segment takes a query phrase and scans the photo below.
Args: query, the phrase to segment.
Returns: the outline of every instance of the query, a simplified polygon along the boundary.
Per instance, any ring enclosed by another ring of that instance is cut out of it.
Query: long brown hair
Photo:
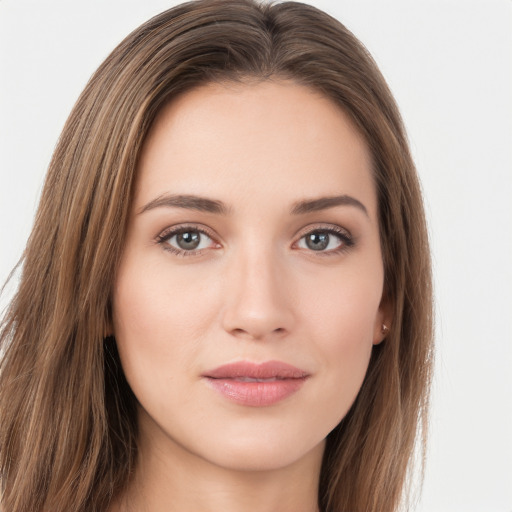
[[[137,459],[137,425],[133,396],[123,376],[113,339],[104,339],[111,319],[110,299],[125,234],[139,152],[158,110],[176,95],[206,82],[282,78],[314,88],[342,107],[362,133],[372,152],[374,177],[378,193],[380,231],[385,273],[385,295],[392,307],[393,323],[385,341],[374,348],[364,384],[349,413],[328,437],[320,481],[319,508],[331,512],[384,512],[397,510],[410,469],[416,439],[425,442],[429,386],[432,368],[432,298],[429,249],[420,188],[397,107],[383,78],[366,49],[342,24],[315,8],[298,3],[259,4],[252,0],[202,0],[180,5],[153,18],[129,35],[110,55],[90,80],[68,119],[50,165],[31,236],[25,249],[20,286],[2,323],[0,353],[4,351],[0,372],[0,471],[4,512],[33,512],[55,510],[104,511],[128,483]]]

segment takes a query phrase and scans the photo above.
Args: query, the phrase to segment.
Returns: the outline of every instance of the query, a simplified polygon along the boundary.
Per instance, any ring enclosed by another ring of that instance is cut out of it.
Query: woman
[[[4,511],[70,510],[218,510],[393,511],[400,504],[418,433],[424,441],[431,365],[432,307],[429,253],[420,190],[398,112],[382,76],[363,47],[341,24],[314,8],[296,3],[260,5],[248,0],[223,0],[186,3],[155,17],[127,37],[100,67],[79,99],[65,127],[51,163],[36,220],[25,253],[21,283],[3,324],[0,387],[0,454]]]

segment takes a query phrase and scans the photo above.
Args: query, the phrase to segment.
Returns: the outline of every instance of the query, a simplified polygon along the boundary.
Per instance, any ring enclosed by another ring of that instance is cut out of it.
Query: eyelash
[[[334,235],[339,238],[341,243],[339,247],[326,251],[319,251],[309,250],[309,252],[322,257],[329,257],[338,255],[346,252],[352,248],[355,244],[355,241],[353,237],[346,229],[333,225],[325,226],[319,225],[308,229],[302,232],[298,240],[294,245],[298,244],[303,239],[307,236],[316,233],[325,233],[329,235]]]
[[[195,225],[182,225],[178,227],[166,229],[156,237],[156,243],[162,246],[164,250],[168,251],[177,256],[182,257],[186,257],[195,256],[200,254],[206,249],[190,250],[183,250],[170,245],[169,241],[174,236],[189,232],[196,232],[205,235],[218,245],[213,234],[208,230],[203,227]],[[346,252],[355,245],[355,241],[351,234],[346,230],[337,226],[330,225],[326,226],[319,225],[302,232],[298,240],[293,245],[297,244],[304,238],[309,235],[316,233],[325,233],[329,235],[334,235],[339,238],[341,243],[339,247],[328,251],[315,251],[311,249],[308,252],[324,257],[334,256]]]
[[[162,246],[164,250],[168,251],[179,257],[187,257],[201,254],[204,249],[194,250],[181,250],[169,244],[169,240],[174,236],[189,232],[196,232],[205,235],[215,243],[215,237],[211,232],[202,227],[195,225],[181,225],[180,227],[166,229],[156,237],[156,242]]]

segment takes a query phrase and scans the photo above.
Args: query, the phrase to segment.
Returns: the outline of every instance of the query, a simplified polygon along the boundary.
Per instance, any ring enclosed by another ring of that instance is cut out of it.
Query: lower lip
[[[209,385],[218,392],[228,399],[238,404],[255,407],[263,407],[275,404],[287,398],[298,391],[304,383],[307,378],[294,378],[271,381],[255,382],[245,382],[234,379],[224,378],[217,379],[211,378],[207,378]]]

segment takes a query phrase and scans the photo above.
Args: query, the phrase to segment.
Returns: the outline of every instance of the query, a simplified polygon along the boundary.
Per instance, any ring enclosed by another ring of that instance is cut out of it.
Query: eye
[[[187,227],[183,226],[181,227],[173,228],[165,231],[157,237],[157,242],[162,245],[164,249],[181,256],[187,256],[194,255],[203,250],[219,246],[206,231],[195,227]]]
[[[300,238],[297,244],[298,248],[317,252],[330,253],[338,253],[354,245],[353,239],[348,232],[340,228],[325,228],[311,230]]]

